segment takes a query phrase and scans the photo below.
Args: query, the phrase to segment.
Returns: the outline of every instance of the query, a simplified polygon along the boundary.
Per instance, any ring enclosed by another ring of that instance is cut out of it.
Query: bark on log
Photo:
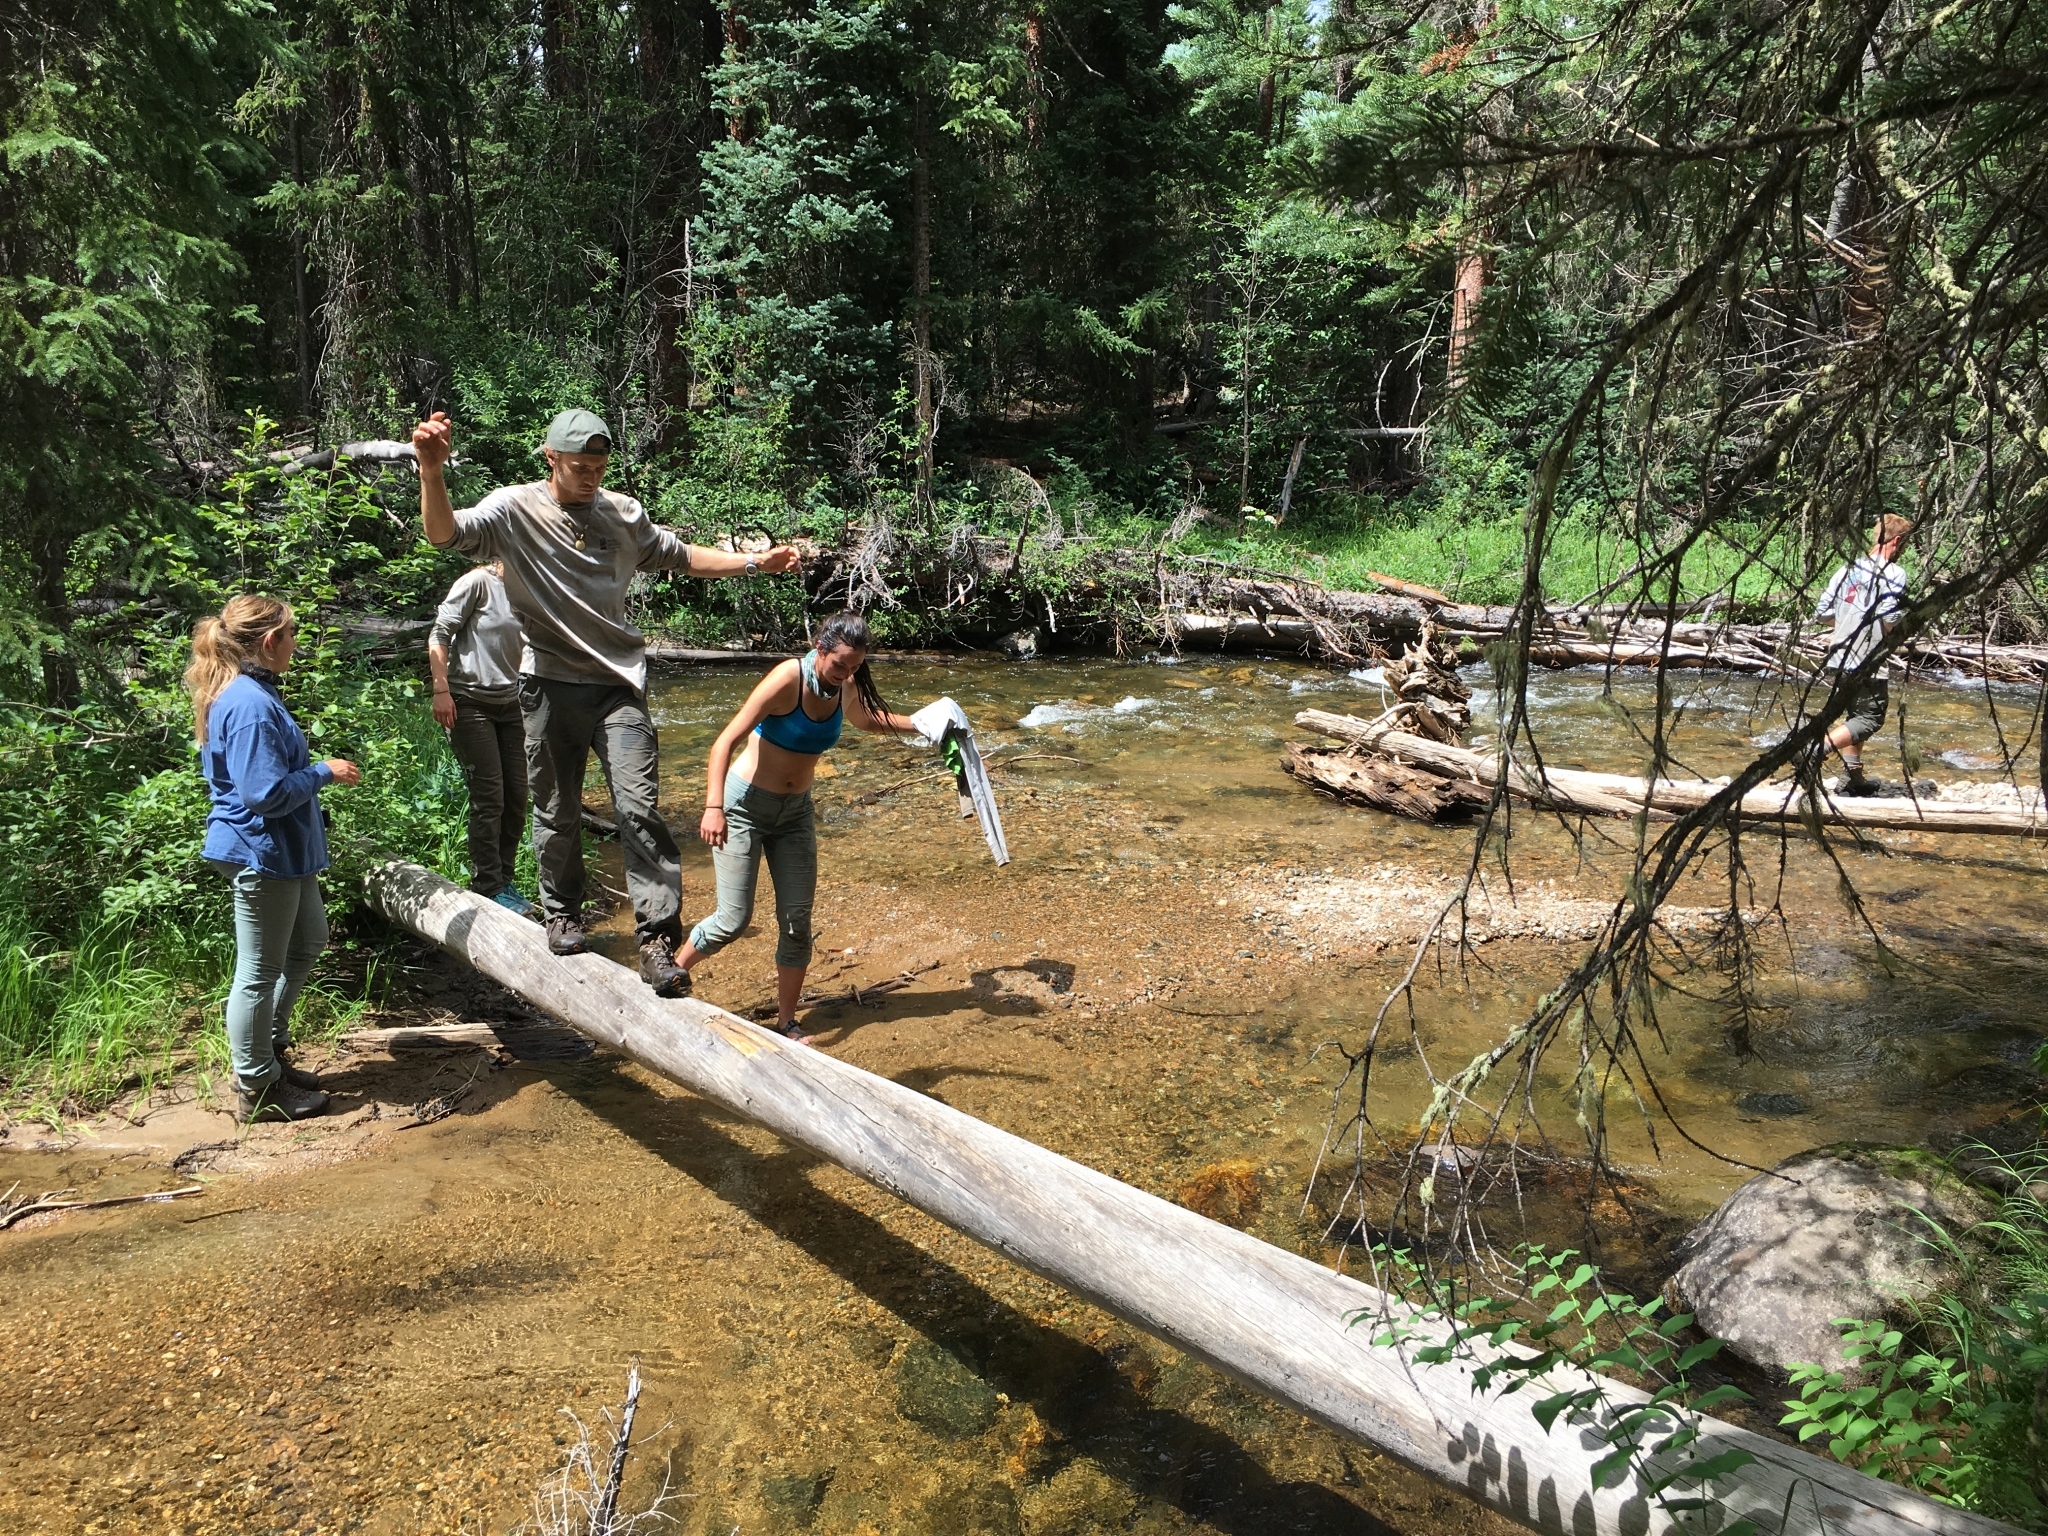
[[[394,861],[374,870],[366,883],[371,904],[565,1022],[659,1073],[856,1173],[977,1241],[1335,1430],[1364,1442],[1536,1530],[1577,1536],[1678,1531],[1629,1472],[1613,1487],[1595,1487],[1591,1469],[1607,1451],[1598,1426],[1647,1401],[1641,1392],[1607,1381],[1603,1406],[1544,1432],[1528,1412],[1538,1390],[1485,1400],[1473,1395],[1463,1366],[1418,1366],[1408,1352],[1372,1344],[1379,1327],[1347,1319],[1380,1313],[1387,1299],[1374,1289],[1067,1160],[915,1092],[694,1000],[659,1000],[630,972],[598,956],[551,957],[540,928],[418,866]],[[1731,1520],[1745,1514],[1799,1536],[1854,1530],[1861,1536],[1991,1536],[2008,1528],[1711,1418],[1703,1422],[1700,1456],[1741,1448],[1757,1460],[1715,1484],[1714,1498]],[[1556,1386],[1593,1385],[1591,1378],[1560,1372]],[[1429,1324],[1415,1324],[1417,1341],[1436,1337]]]
[[[1818,823],[1870,829],[2013,836],[2048,836],[2048,815],[2027,809],[1893,797],[1849,798],[1821,796],[1817,802],[1807,802],[1795,785],[1780,783],[1754,789],[1740,801],[1740,818],[1747,822]],[[1659,779],[1653,783],[1637,776],[1558,768],[1536,769],[1511,763],[1509,792],[1540,806],[1600,814],[1667,819],[1708,802],[1723,786],[1712,781]],[[1302,728],[1389,754],[1444,775],[1490,786],[1498,781],[1500,766],[1497,754],[1451,746],[1348,716],[1310,709],[1294,717]]]
[[[1187,613],[1173,616],[1163,621],[1168,637],[1182,647],[1192,649],[1237,649],[1310,655],[1319,653],[1321,637],[1316,628],[1305,620],[1274,618],[1262,621],[1252,617]]]
[[[1434,823],[1468,811],[1490,798],[1488,792],[1477,784],[1408,767],[1385,757],[1356,757],[1337,751],[1287,744],[1282,767],[1294,777],[1347,801],[1369,805],[1416,821]]]

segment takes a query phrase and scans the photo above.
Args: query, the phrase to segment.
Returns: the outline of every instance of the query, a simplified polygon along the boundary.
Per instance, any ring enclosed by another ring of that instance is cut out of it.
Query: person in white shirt
[[[471,889],[522,916],[536,910],[515,885],[516,860],[528,810],[528,774],[524,727],[518,688],[524,634],[506,593],[501,563],[476,566],[457,580],[440,606],[427,641],[435,720],[446,730],[469,791],[468,845],[472,871]]]
[[[1915,524],[1900,515],[1886,514],[1878,520],[1871,552],[1835,571],[1816,611],[1818,616],[1834,618],[1834,628],[1822,667],[1838,680],[1861,665],[1902,616],[1908,578],[1895,560]],[[1849,698],[1842,717],[1830,731],[1827,744],[1842,756],[1845,772],[1839,793],[1863,797],[1879,793],[1882,786],[1864,775],[1861,746],[1882,727],[1889,709],[1888,680],[1879,674],[1862,683]]]

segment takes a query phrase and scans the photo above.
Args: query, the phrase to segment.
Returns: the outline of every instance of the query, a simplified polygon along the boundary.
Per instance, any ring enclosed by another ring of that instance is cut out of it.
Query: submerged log
[[[1474,1394],[1465,1364],[1420,1365],[1413,1349],[1442,1335],[1379,1291],[1063,1158],[914,1091],[694,1000],[659,1000],[629,971],[599,956],[551,957],[542,929],[414,864],[390,862],[368,877],[370,904],[565,1022],[656,1072],[846,1168],[1014,1261],[1293,1408],[1540,1532],[1656,1536],[1682,1528],[1645,1483],[1674,1467],[1661,1455],[1595,1476],[1610,1448],[1602,1430],[1649,1401],[1629,1386],[1563,1370],[1510,1397]],[[1809,1536],[1852,1529],[1861,1536],[1991,1536],[2007,1528],[1735,1426],[1703,1418],[1694,1456],[1740,1451],[1755,1459],[1714,1483],[1711,1497],[1728,1522],[1748,1515],[1770,1530]],[[1529,1411],[1547,1392],[1598,1387],[1601,1401],[1544,1429]],[[1377,1344],[1385,1319],[1401,1320],[1410,1348]]]
[[[1343,751],[1288,744],[1282,767],[1294,777],[1349,802],[1368,805],[1421,822],[1436,823],[1469,812],[1489,799],[1488,791],[1476,784],[1410,767],[1383,756],[1352,756]]]
[[[1806,796],[1795,783],[1779,782],[1756,788],[1740,800],[1739,818],[1747,822],[1814,823],[1869,829],[2016,836],[2048,836],[2048,815],[2036,808],[1967,802],[1945,803],[1939,798]],[[1508,790],[1516,797],[1543,807],[1597,814],[1668,819],[1706,803],[1726,785],[1706,780],[1645,779],[1638,776],[1549,767],[1540,770],[1511,760],[1507,767]],[[1381,723],[1310,709],[1296,715],[1297,726],[1377,751],[1446,776],[1492,787],[1502,776],[1499,754],[1446,745]]]

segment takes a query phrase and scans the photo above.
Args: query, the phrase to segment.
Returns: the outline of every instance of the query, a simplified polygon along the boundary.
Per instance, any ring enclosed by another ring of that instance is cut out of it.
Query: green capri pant
[[[693,928],[689,940],[701,957],[717,953],[741,934],[751,920],[760,865],[765,857],[773,883],[778,933],[775,961],[779,967],[808,967],[812,953],[812,916],[817,878],[817,843],[812,795],[808,790],[791,795],[774,794],[747,783],[735,770],[729,772],[724,789],[727,845],[713,851],[718,909]]]

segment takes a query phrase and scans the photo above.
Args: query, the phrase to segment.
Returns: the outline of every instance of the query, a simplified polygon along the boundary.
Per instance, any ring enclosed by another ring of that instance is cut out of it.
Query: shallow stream
[[[0,1529],[505,1531],[574,1433],[639,1360],[648,1386],[629,1494],[644,1500],[667,1471],[684,1532],[1454,1531],[1503,1529],[1445,1492],[1270,1405],[735,1118],[615,1061],[530,1051],[506,1066],[463,1050],[343,1053],[328,1068],[343,1117],[222,1152],[197,1199],[78,1215],[1,1234]],[[811,1025],[823,1048],[1101,1169],[1300,1251],[1327,1253],[1324,1196],[1302,1206],[1343,1061],[1324,1041],[1356,1043],[1470,855],[1471,834],[1333,806],[1279,771],[1296,709],[1379,712],[1375,681],[1264,660],[1001,662],[910,657],[877,664],[878,681],[900,708],[955,696],[994,757],[1014,863],[998,871],[924,751],[849,733],[820,782],[822,869]],[[1889,953],[1844,908],[1835,868],[1809,844],[1751,836],[1756,903],[1785,915],[1757,926],[1762,1010],[1740,1052],[1708,974],[1665,1002],[1658,1085],[1689,1133],[1733,1164],[1665,1133],[1660,1154],[1622,1120],[1615,1136],[1637,1219],[1608,1202],[1591,1232],[1623,1272],[1652,1282],[1669,1243],[1756,1166],[1835,1139],[1951,1143],[2036,1090],[2048,858],[2020,840],[1893,835],[1837,851]],[[1426,1098],[1421,1060],[1444,1072],[1494,1041],[1575,957],[1628,870],[1628,831],[1517,813],[1509,843],[1518,905],[1496,874],[1469,959],[1424,969],[1416,1016],[1378,1065],[1373,1118],[1398,1147]],[[1552,762],[1622,770],[1640,761],[1625,709],[1648,703],[1647,683],[1569,671],[1536,679],[1533,706]],[[720,666],[666,676],[655,692],[674,822],[702,803],[702,754],[756,672]],[[1782,721],[1755,683],[1708,675],[1682,682],[1679,757],[1706,775],[1727,771]],[[1893,691],[1935,778],[1992,778],[1998,738],[1983,691],[1913,685]],[[59,1151],[13,1153],[0,1185],[164,1188],[170,1151],[116,1158],[110,1142],[147,1143],[149,1122]],[[530,1022],[516,1003],[422,951],[393,998],[392,1017]],[[700,970],[699,994],[741,1011],[770,999],[772,935],[758,931]],[[1552,1115],[1559,1183],[1531,1204],[1540,1236],[1583,1237],[1571,1116]],[[367,1113],[470,1078],[464,1112],[415,1130]],[[1726,871],[1709,866],[1677,900],[1699,910],[1728,903]],[[686,845],[686,915],[709,908],[708,857]],[[1897,777],[1896,719],[1869,760]],[[851,992],[909,973],[908,986],[856,1002]],[[1994,695],[2009,731],[2032,700]],[[591,845],[617,887],[617,849]],[[1495,728],[1482,690],[1476,737]]]

